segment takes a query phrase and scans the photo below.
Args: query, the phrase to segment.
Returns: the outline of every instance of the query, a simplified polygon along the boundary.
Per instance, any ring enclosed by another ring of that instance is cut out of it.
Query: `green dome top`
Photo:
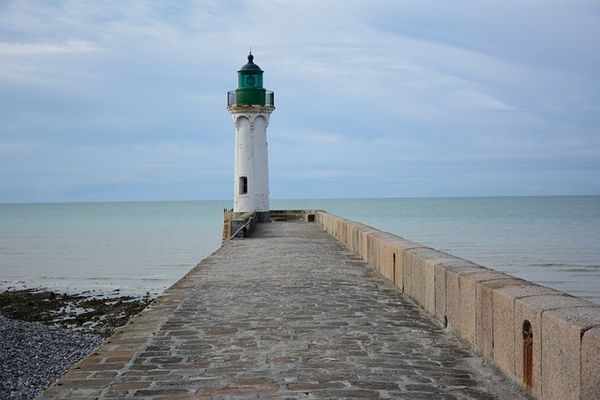
[[[228,106],[265,106],[274,107],[274,95],[272,91],[267,91],[263,85],[263,72],[258,65],[254,64],[254,57],[250,51],[247,64],[243,65],[238,72],[238,88],[234,91],[228,92]]]
[[[247,64],[243,65],[240,70],[241,71],[262,71],[258,65],[254,64],[253,59],[255,58],[254,57],[250,51],[250,53],[248,56],[248,60]]]

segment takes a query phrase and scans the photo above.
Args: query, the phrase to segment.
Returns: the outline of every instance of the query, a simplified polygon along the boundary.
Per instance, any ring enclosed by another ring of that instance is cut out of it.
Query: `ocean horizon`
[[[206,200],[202,201],[133,201],[50,203],[0,203],[0,289],[40,288],[79,293],[84,292],[157,295],[179,279],[201,260],[219,248],[222,229],[223,209],[231,207],[231,200]],[[572,294],[600,304],[600,196],[572,196],[433,197],[337,199],[271,199],[271,209],[321,209],[345,218],[351,219],[472,261],[484,266]]]

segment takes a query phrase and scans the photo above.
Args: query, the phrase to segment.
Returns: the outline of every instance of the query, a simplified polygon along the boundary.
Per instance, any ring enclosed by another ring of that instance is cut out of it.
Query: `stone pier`
[[[40,399],[104,399],[123,398],[146,399],[261,399],[381,398],[396,399],[525,399],[519,388],[470,352],[464,345],[443,329],[419,307],[402,295],[399,289],[313,222],[274,222],[256,225],[250,238],[231,242],[206,259],[44,393]]]

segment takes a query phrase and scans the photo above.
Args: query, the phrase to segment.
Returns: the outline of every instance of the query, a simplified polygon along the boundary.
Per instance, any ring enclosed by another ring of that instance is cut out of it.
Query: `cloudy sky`
[[[244,64],[250,44],[257,64],[265,71],[265,86],[276,92],[276,107],[268,130],[272,198],[528,195],[600,194],[600,2],[595,0],[483,1],[214,1],[0,1],[0,202],[127,200],[190,200],[231,198],[233,183],[233,126],[226,108],[226,92],[236,88],[236,71]]]

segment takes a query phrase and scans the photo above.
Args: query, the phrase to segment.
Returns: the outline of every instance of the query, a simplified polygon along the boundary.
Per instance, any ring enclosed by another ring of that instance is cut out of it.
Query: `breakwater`
[[[467,343],[480,355],[494,364],[536,398],[551,399],[600,399],[600,307],[590,302],[489,269],[474,263],[353,221],[321,211],[316,211],[316,220],[326,231],[349,247],[446,327]]]
[[[516,386],[472,356],[465,344],[494,365],[534,397],[546,399],[594,399],[600,396],[598,381],[600,345],[600,307],[586,301],[500,273],[385,232],[319,210],[271,211],[272,224],[260,224],[250,215],[229,215],[224,235],[226,244],[183,277],[45,392],[40,399],[68,398],[89,399],[120,398],[172,399],[279,398],[388,398],[525,399]],[[235,240],[239,235],[250,239]]]
[[[248,239],[230,241],[199,264],[46,391],[40,399],[228,399],[251,398],[320,399],[345,398],[490,400],[507,398],[524,400],[525,396],[497,372],[482,364],[454,337],[440,327],[380,274],[316,224],[299,219],[297,214],[294,221],[276,221],[251,227]]]

